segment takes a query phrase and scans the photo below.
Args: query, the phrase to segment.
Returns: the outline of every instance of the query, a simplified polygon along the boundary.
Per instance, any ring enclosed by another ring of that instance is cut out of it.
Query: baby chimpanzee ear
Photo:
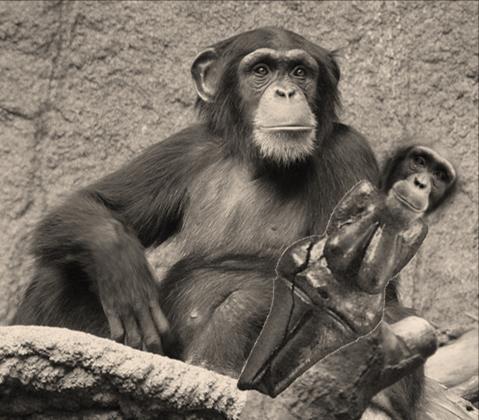
[[[221,67],[218,54],[214,48],[208,48],[199,54],[194,61],[191,68],[191,72],[198,95],[205,102],[213,102],[221,77]]]

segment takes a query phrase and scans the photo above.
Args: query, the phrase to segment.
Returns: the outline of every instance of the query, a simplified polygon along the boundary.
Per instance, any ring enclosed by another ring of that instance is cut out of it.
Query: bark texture
[[[277,398],[272,399],[256,392],[242,392],[237,389],[235,380],[204,369],[160,356],[135,350],[108,340],[82,333],[59,328],[14,326],[0,328],[0,419],[25,417],[36,419],[46,418],[57,419],[61,418],[122,419],[132,418],[176,420],[180,419],[287,420],[320,418],[326,420],[359,418],[374,395],[424,362],[435,349],[435,338],[433,330],[427,322],[417,317],[410,317],[390,327],[383,325],[372,333],[344,347],[324,358],[299,378]]]
[[[210,418],[238,419],[247,396],[236,389],[236,381],[207,370],[160,356],[135,350],[108,340],[81,333],[59,328],[29,327],[0,327],[0,418],[18,418],[22,416],[32,416],[36,418],[77,418],[106,419],[139,418],[144,419],[167,418],[168,414],[183,412],[193,418],[200,415]]]

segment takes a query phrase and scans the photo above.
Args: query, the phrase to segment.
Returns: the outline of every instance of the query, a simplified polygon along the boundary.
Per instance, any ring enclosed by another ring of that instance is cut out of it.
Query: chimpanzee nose
[[[285,97],[290,98],[295,95],[296,89],[292,88],[276,88],[276,92],[275,90],[276,95],[280,97]]]
[[[420,189],[424,189],[427,188],[428,184],[427,177],[426,177],[422,175],[416,175],[414,179],[414,185]]]

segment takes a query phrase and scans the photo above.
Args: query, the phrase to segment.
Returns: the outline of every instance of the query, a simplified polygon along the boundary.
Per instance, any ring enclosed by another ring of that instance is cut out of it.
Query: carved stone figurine
[[[424,207],[417,205],[422,196],[410,180],[399,181],[385,196],[366,180],[358,183],[336,206],[324,235],[305,238],[295,243],[284,252],[277,265],[272,304],[267,319],[243,369],[238,385],[242,389],[255,389],[275,397],[311,366],[326,356],[374,331],[382,321],[387,283],[404,267],[415,254],[426,236],[427,227],[421,218],[423,212],[416,210]],[[410,204],[414,199],[414,207]]]

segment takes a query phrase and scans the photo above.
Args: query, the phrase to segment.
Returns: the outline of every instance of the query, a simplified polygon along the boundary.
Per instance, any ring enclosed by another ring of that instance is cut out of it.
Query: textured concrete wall
[[[14,310],[21,287],[28,281],[30,261],[26,253],[31,230],[39,217],[71,191],[114,169],[149,145],[162,139],[188,124],[193,116],[194,91],[189,75],[189,66],[197,52],[211,43],[241,31],[264,25],[279,25],[298,32],[328,48],[341,50],[343,118],[368,136],[381,157],[406,135],[446,148],[459,169],[461,180],[458,193],[450,205],[431,218],[430,234],[418,256],[408,268],[403,285],[406,300],[432,320],[444,326],[470,321],[466,313],[477,313],[478,108],[478,2],[246,2],[127,2],[71,2],[0,2],[0,286],[0,322],[7,322]]]

